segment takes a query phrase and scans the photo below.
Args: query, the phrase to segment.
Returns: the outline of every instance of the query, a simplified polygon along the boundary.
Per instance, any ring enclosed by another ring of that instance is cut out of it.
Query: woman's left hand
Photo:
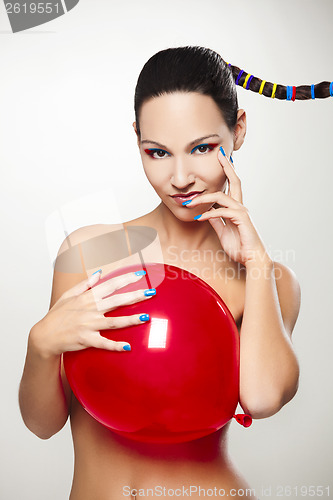
[[[189,208],[206,203],[212,203],[219,206],[219,208],[212,207],[201,215],[197,222],[208,220],[216,232],[223,249],[231,259],[245,266],[250,261],[260,258],[269,257],[262,241],[254,225],[247,208],[242,203],[242,194],[240,177],[238,177],[232,164],[226,156],[225,157],[219,149],[218,158],[220,163],[228,179],[228,194],[223,193],[222,191],[198,195],[189,203]]]

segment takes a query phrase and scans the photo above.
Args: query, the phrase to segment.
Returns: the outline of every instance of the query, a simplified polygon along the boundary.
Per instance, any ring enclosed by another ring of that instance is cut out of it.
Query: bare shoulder
[[[298,317],[301,301],[301,288],[297,277],[294,271],[287,266],[279,262],[273,261],[274,266],[274,270],[277,292],[284,324],[287,332],[291,335]]]
[[[87,278],[87,271],[84,260],[83,249],[83,245],[87,242],[91,241],[96,237],[117,229],[120,226],[109,224],[96,224],[81,227],[70,233],[63,241],[60,246],[55,260],[54,267],[52,289],[49,309],[51,309],[54,305],[65,292],[80,282]],[[64,393],[69,407],[70,407],[72,394],[64,369],[63,356],[61,356],[61,376]],[[94,269],[89,269],[89,272],[94,272]]]
[[[72,232],[65,238],[60,246],[57,258],[61,254],[82,243],[89,240],[91,238],[97,236],[102,235],[111,231],[114,231],[124,226],[121,224],[94,224],[92,225],[83,226],[77,229]]]
[[[93,239],[108,232],[114,230],[116,225],[100,224],[95,224],[78,228],[69,234],[62,242],[59,248],[54,264],[53,280],[50,309],[64,292],[78,283],[87,277],[87,261],[92,250],[93,246]],[[96,260],[96,269],[89,263],[88,268],[91,273],[98,269],[99,264]]]

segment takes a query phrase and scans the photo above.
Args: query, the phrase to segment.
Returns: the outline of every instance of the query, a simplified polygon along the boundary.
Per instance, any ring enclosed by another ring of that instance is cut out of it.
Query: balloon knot
[[[248,414],[236,414],[232,416],[238,423],[245,427],[249,427],[252,423],[252,417]]]

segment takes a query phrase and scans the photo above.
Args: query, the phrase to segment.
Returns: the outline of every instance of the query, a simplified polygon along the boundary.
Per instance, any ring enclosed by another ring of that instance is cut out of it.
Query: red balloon
[[[67,377],[75,396],[88,413],[102,424],[118,434],[136,441],[160,443],[174,443],[194,440],[214,432],[224,426],[233,416],[239,400],[239,335],[234,319],[226,305],[212,287],[195,275],[176,266],[152,263],[142,265],[147,274],[138,281],[117,290],[114,294],[145,288],[156,288],[156,295],[147,300],[118,308],[111,312],[107,312],[104,316],[122,316],[148,312],[150,320],[141,324],[119,329],[101,330],[101,335],[113,340],[128,342],[133,349],[127,352],[108,351],[94,348],[64,353],[64,364]],[[113,277],[139,270],[138,265],[131,265],[112,272],[100,279],[95,286]],[[252,420],[249,415],[247,419],[237,418],[245,426],[250,425]]]

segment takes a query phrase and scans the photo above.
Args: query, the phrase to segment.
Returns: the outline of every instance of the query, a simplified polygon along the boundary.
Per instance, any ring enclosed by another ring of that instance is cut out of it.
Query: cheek
[[[157,188],[159,187],[163,187],[166,181],[165,178],[165,174],[161,168],[157,168],[156,166],[152,165],[148,165],[144,163],[143,162],[143,166],[145,174],[148,180],[152,186]]]
[[[213,185],[217,187],[221,187],[224,185],[227,178],[225,174],[224,170],[220,163],[217,161],[210,165],[205,169],[205,178],[207,183]]]

